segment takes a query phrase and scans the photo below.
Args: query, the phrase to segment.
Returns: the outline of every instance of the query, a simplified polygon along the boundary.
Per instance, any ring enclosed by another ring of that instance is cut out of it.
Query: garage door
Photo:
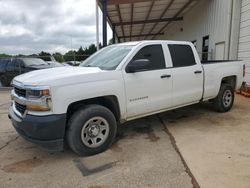
[[[242,0],[241,15],[240,33],[239,40],[238,59],[246,60],[247,64],[247,67],[246,72],[247,70],[246,80],[249,84],[250,82],[250,0]]]

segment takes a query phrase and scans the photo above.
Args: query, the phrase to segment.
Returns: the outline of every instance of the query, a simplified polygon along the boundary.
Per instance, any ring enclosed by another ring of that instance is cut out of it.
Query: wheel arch
[[[221,86],[223,84],[229,84],[231,86],[233,86],[231,87],[235,90],[236,89],[237,77],[236,75],[231,75],[233,76],[229,76],[222,78],[221,82]]]
[[[101,105],[109,109],[114,115],[117,121],[119,122],[121,118],[121,114],[120,109],[118,98],[114,95],[107,95],[109,96],[96,97],[88,99],[86,99],[74,102],[69,105],[67,109],[67,122],[71,116],[74,112],[80,108],[83,108],[84,106],[94,104]]]

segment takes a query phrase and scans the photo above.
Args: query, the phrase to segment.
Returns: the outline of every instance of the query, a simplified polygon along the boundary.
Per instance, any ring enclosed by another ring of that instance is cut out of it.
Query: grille
[[[23,115],[26,109],[26,106],[24,105],[18,104],[20,103],[15,102],[15,106],[17,111],[18,111]]]
[[[26,90],[25,89],[21,89],[16,87],[14,87],[14,90],[17,95],[22,97],[26,97]]]

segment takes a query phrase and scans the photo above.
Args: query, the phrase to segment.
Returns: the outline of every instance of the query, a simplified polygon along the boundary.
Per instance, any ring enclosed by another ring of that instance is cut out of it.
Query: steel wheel
[[[223,95],[223,104],[225,107],[229,107],[231,104],[233,99],[233,95],[231,91],[232,90],[226,90]]]
[[[82,128],[81,133],[81,137],[82,141],[86,146],[91,148],[95,148],[101,145],[105,142],[108,137],[109,133],[109,125],[107,121],[104,118],[100,117],[93,117],[86,122]]]

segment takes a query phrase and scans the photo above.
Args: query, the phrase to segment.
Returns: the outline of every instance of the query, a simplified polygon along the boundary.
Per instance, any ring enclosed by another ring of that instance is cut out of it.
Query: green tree
[[[97,47],[93,44],[90,45],[84,49],[85,53],[85,55],[91,55],[97,51]]]
[[[113,39],[110,39],[108,43],[108,45],[112,45],[113,43]]]
[[[4,54],[0,54],[0,58],[4,58],[11,57],[13,56],[6,54],[2,53]]]
[[[76,53],[76,61],[80,61],[84,60],[84,57],[85,53],[82,47],[83,46],[81,46]]]
[[[51,61],[51,54],[47,52],[41,51],[43,52],[41,52],[37,55],[41,56],[39,58],[43,59],[45,61]]]
[[[66,53],[65,53],[63,57],[65,61],[74,61],[75,60],[75,56],[76,52],[71,50],[69,51]]]
[[[64,62],[64,58],[62,54],[58,52],[57,52],[53,54],[53,58],[54,57],[56,61],[61,63]]]

